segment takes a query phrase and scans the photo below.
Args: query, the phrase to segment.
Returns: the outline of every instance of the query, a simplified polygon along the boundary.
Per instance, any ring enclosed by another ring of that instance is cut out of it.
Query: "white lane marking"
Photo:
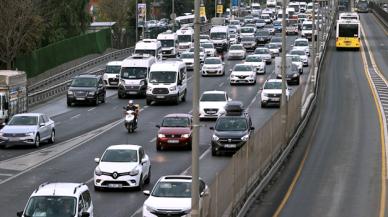
[[[153,139],[149,141],[150,143],[155,142],[157,138],[155,136]]]
[[[81,114],[79,114],[70,118],[71,119],[81,116]]]
[[[97,107],[93,107],[95,108],[92,108],[86,111],[91,111],[95,109]]]
[[[142,211],[142,207],[141,207],[130,217],[134,217],[134,216]]]
[[[144,106],[144,109],[150,107],[148,106]]]
[[[55,125],[57,125],[61,123],[62,122],[55,122]]]
[[[118,97],[119,96],[116,96],[112,97],[112,99],[114,99]]]
[[[187,81],[191,80],[194,76],[193,74],[192,76],[190,76],[187,80]]]
[[[13,176],[15,174],[6,174],[0,173],[0,176]]]
[[[207,154],[208,153],[210,152],[211,148],[210,146],[200,157],[199,160],[202,160]]]
[[[219,86],[221,87],[224,83],[223,81]]]
[[[85,182],[87,184],[92,182],[93,180],[94,182],[94,177],[92,177],[92,178]]]
[[[187,113],[191,114],[193,111],[194,110],[191,110]]]

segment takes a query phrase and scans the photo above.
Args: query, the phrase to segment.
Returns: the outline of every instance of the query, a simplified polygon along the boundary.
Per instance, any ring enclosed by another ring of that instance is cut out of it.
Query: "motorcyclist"
[[[134,115],[134,122],[136,127],[138,122],[137,118],[138,108],[134,105],[133,100],[131,100],[128,102],[128,106],[126,107],[126,111],[130,111],[130,110],[135,112]]]

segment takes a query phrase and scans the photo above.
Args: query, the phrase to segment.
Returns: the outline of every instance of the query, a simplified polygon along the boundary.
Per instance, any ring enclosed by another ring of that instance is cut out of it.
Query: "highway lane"
[[[364,70],[364,61],[360,51],[349,50],[341,51],[335,51],[335,35],[332,36],[321,75],[320,83],[321,87],[318,95],[316,108],[311,117],[299,142],[293,152],[283,172],[272,185],[270,189],[252,210],[250,216],[379,216],[381,204],[386,205],[381,200],[381,195],[387,193],[383,191],[382,174],[382,145],[380,120],[374,97]],[[360,20],[364,20],[363,13]]]
[[[192,97],[193,83],[189,80],[187,102],[183,102],[178,106],[172,105],[154,104],[148,107],[145,106],[145,100],[141,98],[134,100],[144,109],[139,116],[139,128],[132,134],[127,134],[122,123],[111,127],[99,135],[92,135],[88,141],[84,141],[83,135],[118,120],[123,119],[123,115],[121,107],[126,105],[128,99],[124,100],[116,99],[115,90],[109,90],[108,102],[97,107],[91,106],[73,106],[69,109],[65,106],[65,101],[59,97],[32,111],[60,111],[61,107],[57,105],[61,102],[66,112],[51,117],[58,123],[57,143],[79,136],[83,144],[57,157],[53,156],[52,160],[26,172],[25,166],[19,165],[15,169],[23,169],[24,173],[10,181],[0,184],[0,190],[5,196],[0,200],[8,205],[3,209],[4,213],[12,213],[23,208],[31,192],[40,184],[44,182],[86,182],[93,177],[93,171],[96,165],[93,160],[96,157],[100,157],[103,152],[109,145],[126,143],[143,145],[151,158],[152,166],[152,177],[150,185],[146,185],[145,189],[151,189],[156,180],[161,176],[169,174],[179,174],[187,170],[191,164],[191,151],[170,149],[165,151],[157,152],[153,140],[157,132],[155,124],[159,124],[164,115],[175,112],[189,113],[192,108]],[[92,191],[93,201],[95,205],[95,212],[102,216],[127,216],[133,214],[142,204],[145,199],[141,192],[134,192],[108,191],[96,192]],[[227,91],[233,99],[243,101],[248,106],[264,81],[271,73],[258,76],[258,84],[251,86],[229,86],[227,76],[219,77],[201,77],[201,92],[214,89]],[[230,160],[230,155],[214,157],[207,153],[203,158],[208,164],[201,166],[201,176],[206,182],[210,183],[218,171]],[[257,112],[251,113],[255,126],[259,129],[277,110],[277,108],[260,109],[259,97],[251,106],[257,108]],[[26,147],[9,147],[2,151],[0,164],[4,163],[4,160],[8,159],[35,151],[35,149],[26,149]],[[210,138],[213,132],[205,128],[201,128],[200,153],[203,154],[210,146]],[[43,152],[34,157],[34,162],[39,161],[40,156],[55,155],[45,150],[51,146],[46,144],[37,149]],[[235,60],[227,61],[226,74],[230,75],[229,68],[241,61]],[[0,169],[1,174],[20,174],[18,170],[8,170]],[[302,78],[302,84],[306,84],[309,68],[305,68]],[[215,121],[202,121],[201,124],[211,125]],[[267,72],[273,71],[274,64],[268,66]],[[294,38],[290,35],[287,39],[290,45]],[[0,181],[10,177],[0,176]],[[188,78],[195,72],[189,71]],[[88,186],[93,189],[93,185],[89,182]]]

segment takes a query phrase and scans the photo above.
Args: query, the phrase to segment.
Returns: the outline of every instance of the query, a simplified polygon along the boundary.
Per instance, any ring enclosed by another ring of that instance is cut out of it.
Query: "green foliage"
[[[182,16],[184,12],[187,12],[187,9],[194,9],[194,6],[193,1],[181,0],[174,0],[174,13],[178,16]],[[161,9],[163,17],[168,18],[170,18],[170,16],[172,13],[172,0],[163,0],[163,1],[161,4]]]
[[[215,0],[204,0],[206,15],[207,19],[210,20],[215,16]],[[232,0],[222,0],[223,6],[223,12],[227,11],[226,10],[226,8],[229,8],[231,1]],[[219,15],[220,14],[217,14],[217,18]]]

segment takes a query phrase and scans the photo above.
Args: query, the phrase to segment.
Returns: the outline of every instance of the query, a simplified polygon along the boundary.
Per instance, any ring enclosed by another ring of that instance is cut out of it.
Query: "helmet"
[[[133,104],[133,100],[131,100],[127,103],[129,104]]]

